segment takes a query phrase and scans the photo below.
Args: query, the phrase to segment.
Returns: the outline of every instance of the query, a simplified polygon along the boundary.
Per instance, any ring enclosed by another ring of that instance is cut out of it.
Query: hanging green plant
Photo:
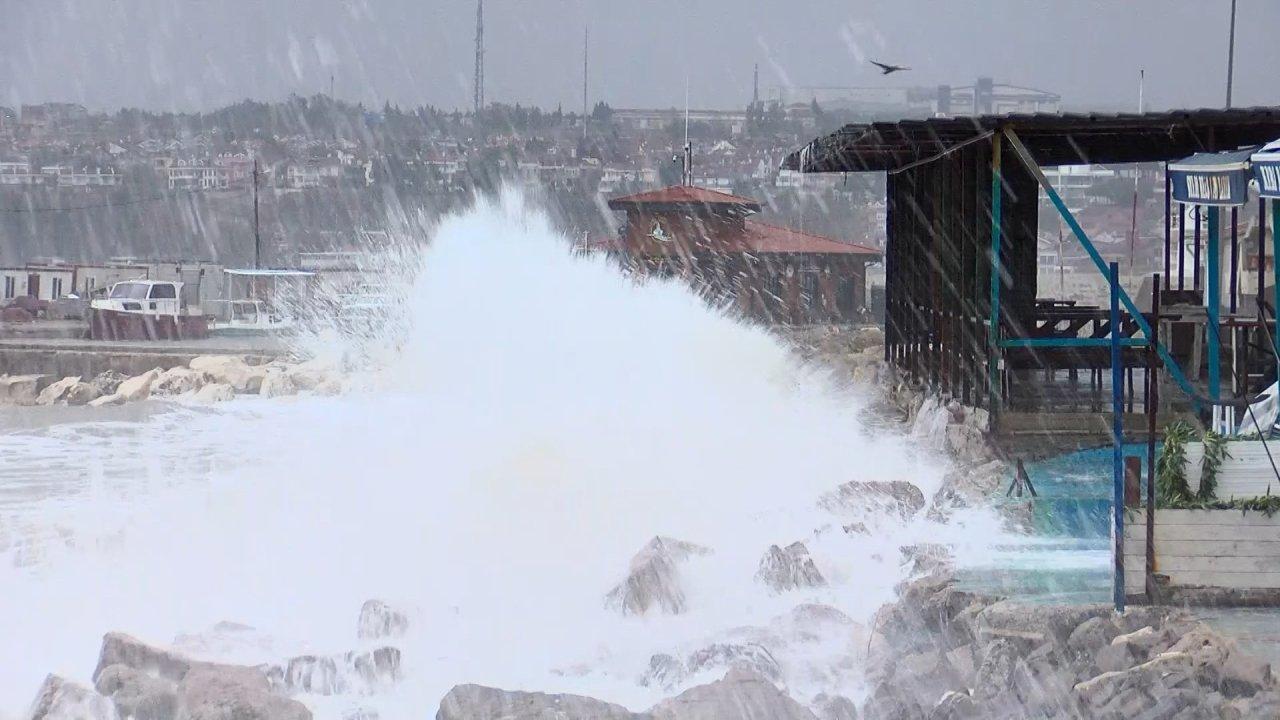
[[[1217,480],[1217,475],[1224,459],[1229,458],[1230,454],[1227,449],[1228,439],[1222,435],[1211,431],[1205,433],[1202,438],[1204,449],[1199,489],[1195,497],[1200,500],[1211,500],[1216,498]]]
[[[1194,430],[1185,422],[1179,421],[1170,424],[1165,429],[1164,438],[1161,453],[1157,460],[1156,479],[1157,499],[1161,507],[1178,507],[1190,502],[1192,497],[1185,474],[1186,456],[1186,444],[1194,438]]]

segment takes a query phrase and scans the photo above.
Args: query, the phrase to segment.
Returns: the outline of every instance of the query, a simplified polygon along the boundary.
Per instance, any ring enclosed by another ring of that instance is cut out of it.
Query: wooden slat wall
[[[1280,515],[1269,518],[1258,512],[1243,513],[1236,510],[1158,510],[1156,516],[1155,537],[1156,573],[1170,577],[1170,585],[1188,587],[1219,587],[1237,589],[1280,589]],[[1145,592],[1145,511],[1137,510],[1127,513],[1125,529],[1125,585],[1127,593],[1138,594]]]
[[[1280,494],[1280,486],[1267,455],[1266,448],[1259,442],[1233,442],[1228,445],[1229,457],[1224,459],[1217,476],[1218,482],[1215,494],[1222,499],[1254,497],[1269,494]],[[1187,459],[1186,474],[1189,486],[1193,492],[1199,490],[1203,449],[1203,442],[1187,443],[1186,454]],[[1280,466],[1280,446],[1272,446],[1272,452]]]

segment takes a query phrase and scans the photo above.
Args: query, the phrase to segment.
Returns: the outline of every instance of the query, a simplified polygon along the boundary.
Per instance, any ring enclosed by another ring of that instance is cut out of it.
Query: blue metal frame
[[[1113,600],[1116,612],[1123,612],[1125,607],[1124,549],[1124,488],[1123,427],[1122,423],[1123,405],[1124,370],[1121,349],[1122,344],[1118,332],[1120,325],[1120,302],[1119,265],[1113,262],[1109,268],[1111,335],[1110,339],[1113,424],[1113,550],[1114,571],[1113,578]]]
[[[1272,221],[1271,225],[1273,254],[1272,252],[1273,274],[1273,309],[1280,318],[1280,199],[1271,199]],[[1277,362],[1280,363],[1280,321],[1278,321],[1277,331],[1275,335]]]
[[[1001,136],[997,134],[992,137],[992,186],[991,213],[992,217],[991,238],[990,314],[989,323],[990,356],[988,363],[988,411],[994,413],[998,411],[1001,399],[1000,384],[1001,339],[1000,334],[1000,291],[1002,267],[1001,257],[1002,207],[1003,184],[1002,177],[1002,147]]]
[[[1206,250],[1207,254],[1207,304],[1208,326],[1211,332],[1206,333],[1208,369],[1208,390],[1210,399],[1216,402],[1220,399],[1220,388],[1221,380],[1220,357],[1221,344],[1219,335],[1221,300],[1220,233],[1220,207],[1208,206],[1207,211],[1208,233]]]
[[[1070,347],[1109,347],[1113,342],[1110,336],[1105,338],[1055,338],[1051,337],[1043,338],[1012,338],[1003,340],[1000,345],[1005,348]],[[1124,347],[1147,347],[1148,341],[1143,338],[1120,338],[1118,344]]]
[[[1005,127],[1002,132],[1028,169],[1036,178],[1063,219],[1068,225],[1095,265],[1104,276],[1108,276],[1109,270],[1106,263],[1056,191],[1035,162],[1034,158],[1018,138],[1015,131]],[[1197,396],[1195,390],[1165,346],[1157,340],[1155,347],[1166,369],[1184,391],[1194,400]],[[1136,305],[1123,288],[1117,288],[1120,301],[1141,330],[1147,339],[1154,337],[1151,327]]]

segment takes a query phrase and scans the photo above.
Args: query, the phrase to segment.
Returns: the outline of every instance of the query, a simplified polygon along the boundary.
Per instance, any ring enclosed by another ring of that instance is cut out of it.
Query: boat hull
[[[201,339],[209,337],[209,325],[206,317],[194,315],[178,315],[152,314],[97,308],[92,308],[90,315],[90,338],[96,340],[180,340]]]

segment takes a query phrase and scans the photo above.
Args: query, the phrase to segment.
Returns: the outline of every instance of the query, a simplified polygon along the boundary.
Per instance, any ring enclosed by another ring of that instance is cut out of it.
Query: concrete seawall
[[[284,345],[276,338],[254,337],[250,338],[212,338],[198,341],[168,342],[147,342],[93,341],[63,338],[24,338],[0,339],[0,375],[46,374],[64,377],[71,376],[92,377],[109,369],[131,376],[156,368],[166,369],[187,364],[195,357],[203,355],[240,355],[252,364],[260,364],[289,354]]]

